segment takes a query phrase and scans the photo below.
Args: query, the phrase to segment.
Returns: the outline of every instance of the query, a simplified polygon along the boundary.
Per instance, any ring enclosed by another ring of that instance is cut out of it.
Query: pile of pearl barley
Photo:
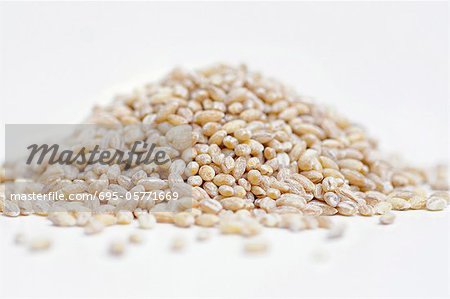
[[[361,216],[386,215],[380,222],[387,225],[393,221],[391,210],[427,209],[432,211],[443,210],[449,203],[447,179],[443,168],[432,176],[420,169],[407,166],[398,166],[380,158],[375,141],[369,137],[363,128],[321,105],[300,96],[277,81],[265,77],[242,66],[218,65],[193,72],[176,69],[159,82],[146,85],[129,95],[116,97],[108,107],[95,107],[89,122],[117,129],[122,134],[103,136],[101,141],[120,144],[126,148],[133,142],[138,140],[156,144],[162,148],[171,148],[171,162],[158,168],[136,165],[127,170],[118,165],[91,165],[77,168],[69,165],[44,165],[36,174],[38,178],[33,190],[42,193],[53,191],[65,194],[117,192],[121,194],[152,191],[161,194],[176,192],[180,194],[179,200],[104,201],[97,198],[93,201],[13,202],[3,194],[0,208],[5,215],[12,216],[35,214],[45,216],[57,226],[82,226],[87,234],[96,234],[109,225],[136,223],[143,229],[153,228],[157,222],[170,223],[180,227],[217,227],[223,234],[238,234],[249,236],[259,234],[264,226],[284,228],[294,231],[316,228],[333,228],[332,215]],[[12,178],[7,178],[2,174],[2,194]],[[134,125],[144,125],[142,130],[126,130]]]

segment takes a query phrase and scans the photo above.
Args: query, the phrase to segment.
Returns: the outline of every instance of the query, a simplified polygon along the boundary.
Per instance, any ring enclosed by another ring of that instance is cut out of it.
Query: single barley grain
[[[400,197],[393,197],[391,198],[387,198],[388,202],[392,204],[392,209],[395,210],[407,210],[411,208],[411,205],[407,200]]]
[[[174,224],[179,227],[189,227],[193,225],[195,221],[194,216],[191,214],[187,212],[180,212],[182,213],[177,213],[174,217]]]
[[[348,202],[341,202],[337,205],[337,209],[340,215],[349,216],[355,215],[358,211],[356,207],[350,202],[346,201]]]
[[[214,179],[215,173],[214,169],[210,166],[206,165],[202,166],[201,166],[199,170],[199,174],[203,181],[210,181]]]
[[[114,256],[122,256],[125,252],[126,247],[124,242],[122,241],[116,240],[112,242],[111,243],[109,249],[110,254]]]
[[[277,214],[264,214],[260,219],[260,223],[265,226],[268,227],[276,227],[279,223],[279,218]]]
[[[219,223],[220,218],[216,215],[212,214],[201,214],[203,215],[199,215],[195,220],[195,223],[200,226],[207,227],[212,227]]]
[[[170,247],[172,251],[177,252],[179,252],[185,250],[187,243],[185,238],[181,236],[177,236],[172,239]]]
[[[217,200],[211,199],[205,199],[201,201],[199,206],[202,211],[206,213],[215,214],[219,213],[222,209],[222,205]]]
[[[22,245],[26,244],[27,238],[25,234],[23,233],[17,233],[14,238],[14,243],[17,245]]]
[[[154,216],[157,222],[160,223],[174,223],[174,214],[173,212],[161,211],[155,211],[151,210],[153,211],[151,212]]]
[[[388,212],[384,214],[380,217],[380,223],[386,225],[392,224],[395,220],[395,216],[392,212]]]
[[[244,224],[243,222],[238,220],[232,219],[222,219],[219,225],[219,229],[222,234],[241,234],[243,230]]]
[[[154,228],[157,222],[155,217],[154,216],[154,215],[144,212],[137,217],[138,219],[139,228],[144,229],[150,229]]]
[[[139,244],[143,243],[144,240],[142,234],[138,233],[132,233],[131,235],[130,233],[128,240],[129,238],[129,242],[135,244]]]
[[[444,198],[436,196],[432,196],[428,198],[426,202],[426,208],[431,211],[440,211],[446,208],[447,204],[447,200]]]
[[[94,219],[102,223],[102,224],[106,226],[110,226],[115,224],[117,223],[117,219],[114,215],[108,214],[96,214],[98,215],[94,215]]]
[[[19,216],[20,212],[20,210],[18,206],[15,202],[8,200],[6,200],[4,201],[3,214],[10,217],[15,217]]]
[[[117,223],[120,224],[129,224],[133,222],[134,216],[132,212],[125,210],[127,211],[120,210],[116,215],[117,219]]]
[[[85,234],[90,235],[97,234],[103,231],[105,227],[105,223],[104,225],[101,221],[96,220],[95,218],[91,218],[84,227],[84,230]]]
[[[346,229],[346,225],[343,223],[338,223],[331,226],[327,234],[327,238],[330,239],[337,239],[342,238],[344,234]]]
[[[430,196],[431,197],[438,197],[442,198],[446,200],[449,205],[450,203],[450,192],[446,191],[435,191],[437,192],[433,192]]]
[[[50,214],[48,218],[54,225],[59,226],[73,226],[77,224],[77,222],[76,218],[69,213],[67,212],[54,212]]]
[[[92,216],[93,215],[89,212],[81,212],[76,215],[76,225],[79,226],[84,226],[88,223]]]
[[[269,245],[267,241],[262,239],[256,239],[258,240],[253,240],[247,241],[244,245],[244,250],[246,254],[262,254],[267,253],[269,249]]]
[[[210,231],[206,230],[200,230],[197,234],[196,238],[197,240],[202,242],[207,240],[211,238],[211,234]]]
[[[51,246],[51,241],[49,238],[43,237],[36,237],[31,240],[29,244],[29,249],[32,251],[43,251],[48,250]]]
[[[392,204],[390,202],[384,201],[380,201],[382,202],[378,202],[374,207],[376,215],[377,214],[382,215],[392,210],[393,208]]]
[[[425,209],[427,201],[426,197],[423,195],[415,195],[409,200],[410,206],[411,204],[411,209],[419,210],[420,209]]]
[[[220,201],[220,203],[224,209],[235,211],[244,208],[245,201],[241,198],[237,197],[229,197]]]

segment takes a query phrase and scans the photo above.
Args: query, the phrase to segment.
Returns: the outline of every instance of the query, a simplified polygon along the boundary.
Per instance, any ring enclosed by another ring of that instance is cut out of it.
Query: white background
[[[401,153],[403,158],[418,164],[427,165],[448,160],[448,6],[446,2],[395,2],[235,3],[0,3],[0,89],[2,130],[0,136],[4,140],[3,123],[76,123],[84,119],[94,104],[107,102],[115,92],[129,92],[134,86],[157,79],[176,66],[199,67],[216,62],[245,63],[250,67],[292,85],[301,93],[333,106],[351,119],[364,124],[385,150]],[[162,227],[149,234],[146,247],[132,249],[123,261],[109,260],[104,253],[108,238],[125,233],[125,228],[112,229],[104,236],[87,241],[77,229],[62,231],[48,226],[40,219],[14,219],[0,218],[3,261],[0,265],[0,290],[8,297],[16,295],[29,296],[166,296],[186,295],[247,296],[311,296],[315,295],[364,296],[448,296],[448,213],[408,213],[400,214],[397,225],[388,228],[377,226],[377,219],[343,219],[351,224],[346,239],[333,244],[323,242],[323,232],[296,235],[285,232],[269,232],[267,237],[273,245],[270,256],[249,260],[241,255],[239,239],[217,237],[211,244],[193,245],[183,256],[166,253],[169,240],[178,230]],[[21,225],[53,236],[57,242],[51,254],[32,255],[11,245],[11,238]],[[317,255],[329,257],[318,263]]]

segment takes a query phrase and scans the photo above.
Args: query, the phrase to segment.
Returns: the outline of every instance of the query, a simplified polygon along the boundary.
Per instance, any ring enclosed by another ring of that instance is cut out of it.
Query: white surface
[[[431,163],[448,158],[448,11],[446,2],[396,3],[367,2],[323,3],[86,3],[0,3],[1,13],[0,47],[1,123],[77,123],[85,117],[94,103],[101,100],[108,101],[115,91],[127,92],[138,83],[158,79],[176,65],[187,67],[203,66],[219,61],[234,63],[246,62],[251,68],[280,79],[294,86],[300,93],[316,97],[319,101],[331,104],[351,118],[365,124],[386,149],[402,153],[406,159],[420,163]]]
[[[137,83],[157,79],[174,66],[197,67],[220,61],[234,63],[245,62],[252,68],[287,82],[303,94],[312,95],[365,125],[386,149],[402,153],[402,157],[420,164],[448,160],[448,11],[446,2],[398,3],[351,2],[340,3],[0,3],[0,71],[1,123],[76,123],[83,119],[95,102],[106,102],[116,91],[128,91]],[[308,232],[297,235],[276,231],[265,232],[273,247],[269,256],[254,258],[242,257],[240,238],[214,238],[210,244],[194,244],[184,254],[176,255],[165,252],[176,229],[165,226],[148,233],[146,245],[130,249],[124,260],[112,260],[105,254],[107,243],[115,234],[126,235],[125,228],[113,228],[104,235],[86,239],[77,229],[59,230],[36,218],[14,219],[0,217],[1,253],[4,259],[0,266],[0,294],[4,296],[156,296],[205,295],[228,296],[309,296],[318,295],[363,296],[445,296],[449,294],[448,213],[425,213],[410,212],[401,214],[393,227],[376,226],[377,219],[351,218],[346,239],[333,243],[323,243],[323,232]],[[48,233],[55,242],[51,253],[32,254],[11,244],[11,237],[20,227],[25,231]],[[311,254],[315,249],[330,257],[327,262],[316,264]],[[194,231],[185,231],[192,242]]]
[[[448,211],[435,213],[421,211],[397,212],[396,222],[390,226],[378,225],[378,218],[354,217],[350,218],[338,217],[338,221],[347,223],[347,230],[343,239],[328,241],[324,230],[296,233],[280,230],[266,230],[263,235],[270,243],[271,249],[267,255],[257,256],[245,256],[242,249],[245,240],[241,237],[217,235],[215,228],[210,231],[214,233],[211,240],[201,244],[195,240],[197,229],[182,229],[162,224],[151,231],[142,231],[134,227],[110,227],[102,235],[85,237],[80,228],[56,228],[44,219],[13,219],[1,217],[3,259],[0,284],[5,297],[15,296],[28,297],[34,296],[55,297],[63,296],[78,297],[90,296],[97,297],[119,296],[123,297],[206,296],[251,297],[366,296],[444,297],[449,294],[448,283]],[[24,232],[28,237],[49,236],[53,241],[53,247],[50,252],[31,253],[25,248],[12,244],[16,232]],[[129,234],[138,231],[147,239],[143,245],[129,245],[125,257],[117,259],[108,255],[108,245],[112,240],[127,239]],[[184,236],[189,243],[184,253],[170,252],[170,242],[176,236]]]

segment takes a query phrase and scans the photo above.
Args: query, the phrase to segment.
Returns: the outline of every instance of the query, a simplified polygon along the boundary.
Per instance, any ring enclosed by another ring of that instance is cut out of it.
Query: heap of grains
[[[103,136],[97,132],[95,141],[106,146],[128,150],[133,142],[144,141],[166,149],[170,160],[163,165],[133,165],[128,170],[122,165],[43,165],[34,172],[35,182],[27,187],[27,192],[58,192],[67,195],[75,193],[98,195],[93,200],[81,201],[15,202],[9,199],[4,187],[21,178],[6,177],[3,169],[1,176],[2,199],[0,208],[5,215],[12,216],[35,214],[45,216],[57,226],[83,226],[87,234],[99,233],[108,226],[128,224],[136,221],[141,229],[151,229],[157,222],[170,223],[183,228],[194,226],[215,227],[225,234],[258,235],[264,226],[283,228],[295,231],[318,228],[332,229],[331,215],[360,216],[386,215],[380,222],[387,224],[393,221],[391,210],[442,210],[450,203],[445,171],[441,167],[437,175],[431,176],[421,169],[408,166],[397,166],[382,158],[377,149],[377,143],[369,137],[363,128],[324,106],[300,96],[277,81],[265,77],[242,66],[215,65],[195,72],[176,69],[158,83],[149,84],[128,95],[119,96],[108,106],[95,108],[88,122],[114,130]],[[156,199],[126,200],[127,194],[151,192],[159,195]],[[114,243],[110,250],[116,255],[124,251],[122,243]],[[105,200],[101,196],[113,192],[120,194],[123,199]],[[265,245],[249,245],[248,251],[265,250]],[[176,201],[166,196],[172,192],[180,195]],[[172,246],[176,249],[182,248],[182,241],[177,240]]]

